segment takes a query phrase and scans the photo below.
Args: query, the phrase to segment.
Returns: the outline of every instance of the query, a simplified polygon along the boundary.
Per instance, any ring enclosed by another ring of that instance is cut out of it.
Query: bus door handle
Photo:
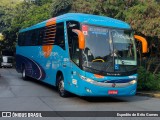
[[[66,67],[66,64],[63,64],[63,67]]]

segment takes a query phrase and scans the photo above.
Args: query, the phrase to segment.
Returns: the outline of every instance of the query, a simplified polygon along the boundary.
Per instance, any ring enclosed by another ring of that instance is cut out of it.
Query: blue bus
[[[16,48],[16,70],[21,73],[24,80],[30,77],[57,87],[61,97],[67,97],[71,93],[81,96],[130,96],[135,95],[137,86],[137,63],[136,48],[134,36],[133,31],[130,26],[126,23],[122,21],[107,17],[87,14],[77,13],[68,13],[63,15],[55,17],[19,31],[18,42]],[[146,49],[146,41],[141,39],[144,53]],[[136,36],[138,40],[139,36]]]

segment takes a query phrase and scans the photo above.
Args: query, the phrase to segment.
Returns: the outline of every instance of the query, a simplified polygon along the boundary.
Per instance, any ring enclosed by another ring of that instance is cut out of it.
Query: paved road
[[[84,98],[74,95],[68,98],[61,98],[54,87],[38,82],[34,80],[24,81],[21,78],[21,74],[17,73],[16,70],[12,69],[5,68],[5,69],[0,68],[0,75],[1,73],[0,82],[0,111],[159,111],[160,109],[160,99],[142,96],[140,96],[112,98],[105,97],[101,98]],[[124,120],[129,118],[97,118],[97,117],[92,118],[88,117],[87,120],[106,119],[120,119]],[[60,120],[64,119],[66,120],[73,119],[75,118],[63,117],[57,117],[56,119]],[[43,118],[46,119],[53,119],[51,118]],[[142,120],[142,117],[138,119]],[[76,118],[79,119],[83,119],[81,118]],[[134,118],[130,118],[131,119],[136,119]],[[159,119],[157,118],[152,118],[155,119]],[[14,118],[15,120],[18,118]],[[144,120],[145,118],[143,117]]]

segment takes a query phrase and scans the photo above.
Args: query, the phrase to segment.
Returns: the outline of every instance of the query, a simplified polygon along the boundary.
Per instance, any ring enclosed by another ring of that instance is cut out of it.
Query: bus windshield
[[[82,52],[82,66],[83,68],[93,72],[94,71],[98,71],[99,73],[104,72],[122,72],[131,71],[135,69],[136,69],[137,62],[136,61],[136,51],[135,44],[132,31],[130,30],[124,30],[114,29],[102,27],[93,26],[89,25],[82,25],[82,30],[85,36],[86,44],[85,48]]]

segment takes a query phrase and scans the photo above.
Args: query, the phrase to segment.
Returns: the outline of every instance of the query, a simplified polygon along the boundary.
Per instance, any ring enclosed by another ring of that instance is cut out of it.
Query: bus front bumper
[[[132,96],[136,94],[137,84],[137,80],[134,80],[128,83],[100,83],[96,84],[98,83],[87,82],[81,79],[79,82],[80,82],[79,86],[77,86],[78,88],[78,95],[83,96]]]
[[[86,85],[88,84],[84,85],[85,86],[81,89],[80,96],[132,96],[136,94],[136,92],[137,84],[128,86],[127,87],[117,88],[116,87],[114,88],[103,87],[92,85]]]

